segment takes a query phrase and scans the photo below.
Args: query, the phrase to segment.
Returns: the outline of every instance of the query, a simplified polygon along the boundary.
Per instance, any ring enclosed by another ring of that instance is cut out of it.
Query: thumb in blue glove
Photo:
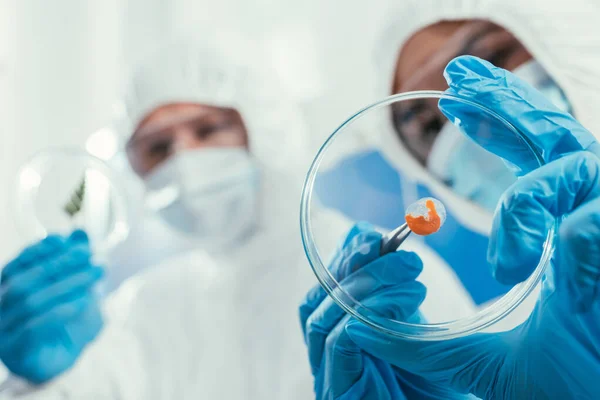
[[[365,353],[348,336],[345,326],[351,319],[325,292],[320,286],[316,286],[308,294],[300,307],[301,322],[309,352],[309,357],[315,381],[316,398],[341,400],[370,399],[441,398],[448,400],[457,397],[445,390],[426,383],[422,379],[399,370],[391,365]],[[330,271],[348,294],[358,301],[374,315],[384,318],[416,322],[419,315],[415,313],[425,296],[425,287],[415,280],[422,270],[422,262],[415,254],[401,251],[380,257],[381,236],[369,224],[358,224],[350,232],[329,266]]]
[[[474,57],[461,57],[450,63],[446,71],[451,90],[490,106],[520,130],[545,158],[547,165],[537,169],[518,151],[504,151],[501,131],[482,144],[512,162],[523,177],[507,191],[496,214],[489,252],[496,278],[505,283],[517,283],[527,278],[540,258],[548,227],[561,220],[552,268],[545,276],[542,291],[534,312],[524,324],[512,331],[492,334],[478,334],[447,341],[420,342],[381,334],[351,320],[345,329],[353,342],[366,352],[405,371],[419,375],[430,382],[452,388],[458,393],[472,393],[484,399],[595,399],[600,398],[600,388],[594,380],[600,369],[600,301],[597,294],[600,269],[600,168],[598,146],[591,135],[569,115],[557,110],[531,88],[507,72]],[[456,107],[443,112],[462,120],[466,132],[479,122]]]
[[[95,339],[103,323],[98,301],[94,295],[93,288],[103,275],[103,269],[92,264],[87,235],[82,231],[76,231],[68,237],[51,236],[23,250],[21,254],[3,268],[0,283],[0,359],[12,373],[34,383],[43,383],[64,372],[72,366],[88,343]]]

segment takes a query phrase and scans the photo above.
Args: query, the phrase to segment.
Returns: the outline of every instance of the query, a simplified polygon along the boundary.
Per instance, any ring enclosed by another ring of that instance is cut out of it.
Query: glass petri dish
[[[39,240],[50,234],[69,235],[74,229],[84,229],[87,233],[95,253],[104,254],[127,238],[130,228],[130,210],[124,185],[117,173],[101,160],[82,150],[61,148],[44,150],[36,154],[19,169],[16,179],[13,206],[17,228],[27,242]]]
[[[394,95],[362,109],[340,125],[321,147],[310,167],[303,189],[300,220],[302,240],[309,263],[323,288],[349,314],[373,328],[388,334],[419,340],[451,339],[482,331],[508,331],[526,320],[533,309],[542,278],[553,253],[554,223],[547,226],[546,240],[534,271],[526,280],[513,286],[501,285],[494,278],[486,256],[495,209],[505,191],[524,171],[543,166],[544,160],[527,138],[497,113],[470,99],[438,91],[419,91]],[[405,223],[405,212],[410,205],[423,198],[437,198],[446,208],[445,222],[437,232],[428,236],[410,235],[398,249],[417,252],[423,262],[423,271],[418,279],[428,290],[417,314],[405,320],[394,319],[389,312],[368,307],[368,295],[359,292],[342,277],[338,281],[331,272],[327,260],[332,254],[330,233],[317,222],[324,208],[343,214],[349,225],[365,221],[384,236]],[[373,147],[349,154],[346,144],[366,135]]]

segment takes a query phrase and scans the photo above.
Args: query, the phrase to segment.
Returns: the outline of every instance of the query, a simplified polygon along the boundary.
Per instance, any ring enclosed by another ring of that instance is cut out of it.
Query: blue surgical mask
[[[487,210],[493,212],[502,194],[516,179],[515,175],[507,168],[502,159],[490,153],[462,134],[458,127],[448,122],[443,127],[428,159],[428,168],[440,179],[450,187],[456,194],[477,204]]]
[[[504,163],[502,159],[490,153],[462,134],[459,129],[448,121],[443,127],[435,141],[427,162],[428,169],[437,177],[451,187],[456,194],[473,202],[488,210],[493,212],[502,194],[517,179]],[[571,107],[566,97],[560,88],[536,61],[531,61],[514,70],[514,74],[536,88],[563,111],[571,112]]]
[[[562,111],[572,113],[572,108],[564,92],[540,64],[536,60],[532,60],[520,66],[513,71],[512,73],[535,88],[540,92],[558,108]]]

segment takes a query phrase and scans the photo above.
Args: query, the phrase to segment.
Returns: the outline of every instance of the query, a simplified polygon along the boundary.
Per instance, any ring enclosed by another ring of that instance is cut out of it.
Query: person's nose
[[[187,150],[195,149],[203,147],[206,147],[206,143],[203,139],[199,138],[195,131],[192,129],[186,128],[182,128],[177,131],[175,136],[175,140],[173,144],[173,148],[174,152],[179,152]]]

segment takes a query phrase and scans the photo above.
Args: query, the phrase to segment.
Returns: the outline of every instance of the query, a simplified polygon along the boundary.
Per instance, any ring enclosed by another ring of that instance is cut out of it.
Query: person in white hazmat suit
[[[595,31],[600,10],[583,0],[569,3],[484,0],[404,1],[391,13],[393,21],[383,34],[374,60],[375,100],[391,94],[415,90],[445,90],[447,85],[442,74],[449,62],[460,55],[478,56],[512,72],[535,88],[562,110],[572,113],[589,131],[598,135],[600,124],[596,110],[600,100],[600,44],[590,32]],[[405,206],[426,195],[438,198],[446,205],[449,220],[454,224],[452,235],[462,235],[461,241],[454,237],[437,240],[407,240],[402,248],[414,250],[422,259],[425,267],[419,279],[438,299],[434,307],[427,307],[427,299],[420,309],[428,321],[450,321],[472,314],[496,298],[488,298],[478,301],[473,294],[475,290],[489,290],[482,280],[472,281],[473,291],[458,279],[447,279],[448,273],[460,267],[469,274],[489,273],[470,255],[474,234],[487,238],[481,244],[481,261],[484,262],[493,211],[502,194],[515,179],[507,168],[495,168],[495,159],[466,138],[440,115],[436,102],[433,109],[416,110],[417,130],[410,126],[409,115],[402,115],[402,109],[395,109],[372,131],[383,132],[374,143],[385,159],[399,173]],[[309,354],[326,354],[315,375],[317,398],[364,398],[351,396],[378,392],[362,380],[367,370],[355,371],[350,363],[351,355],[362,353],[347,334],[347,319],[326,322],[318,318],[329,313],[325,304],[311,304],[312,290],[301,307],[306,333],[328,325],[329,332],[320,331],[325,338],[309,347]],[[533,304],[527,304],[494,327],[500,329],[514,327],[528,316]],[[414,392],[408,377],[403,387],[405,398],[421,398],[427,394]],[[336,392],[336,382],[344,388],[346,392]],[[321,326],[311,325],[317,319]],[[388,350],[392,352],[391,338]],[[411,361],[418,366],[419,359]]]
[[[582,16],[581,10],[587,9],[585,0],[577,1],[568,7],[557,3],[540,4],[486,0],[477,2],[460,0],[446,1],[406,1],[393,12],[395,19],[384,33],[374,58],[377,70],[376,97],[416,90],[446,90],[447,84],[443,78],[444,67],[454,58],[463,55],[476,56],[512,72],[538,90],[561,110],[571,113],[591,132],[600,132],[600,121],[596,117],[593,105],[600,103],[600,60],[598,43],[587,32],[594,24],[593,19],[600,14]],[[401,109],[393,109],[391,119],[383,122],[379,146],[385,159],[398,170],[405,200],[408,204],[423,196],[423,191],[443,201],[448,211],[448,221],[455,220],[458,227],[451,234],[463,236],[445,241],[442,235],[426,239],[423,255],[432,249],[440,266],[454,269],[469,264],[460,254],[472,256],[475,243],[481,244],[481,265],[485,263],[487,240],[475,239],[472,235],[488,237],[492,224],[492,215],[502,194],[516,179],[500,158],[493,156],[463,135],[455,126],[446,120],[435,106],[435,110],[422,110],[412,117],[422,122],[417,130]],[[497,288],[490,275],[488,289],[473,269],[465,268],[465,277],[457,288],[440,287],[439,273],[428,271],[424,283],[436,293],[459,294],[455,305],[449,309],[442,307],[429,310],[431,320],[447,320],[468,315],[498,298],[483,294],[486,288],[493,294]],[[429,120],[420,120],[430,112],[435,116]],[[496,297],[504,293],[498,290]]]
[[[274,76],[258,72],[249,62],[222,48],[200,47],[192,42],[178,42],[161,49],[134,72],[125,100],[130,134],[126,149],[130,164],[143,181],[146,189],[145,202],[180,236],[195,243],[195,249],[177,254],[125,282],[107,301],[103,319],[97,299],[92,296],[94,283],[102,277],[102,269],[91,264],[87,235],[78,230],[69,237],[51,236],[28,248],[4,268],[2,278],[2,340],[0,357],[13,375],[0,395],[0,399],[310,399],[313,385],[295,310],[304,292],[316,282],[305,257],[299,235],[298,206],[306,157],[300,121],[283,112],[281,92],[274,91]],[[348,227],[344,220],[328,213],[322,218],[332,236],[332,248]]]
[[[491,0],[477,1],[440,1],[404,1],[393,10],[390,25],[384,29],[374,50],[372,77],[373,101],[395,94],[416,90],[444,90],[448,87],[443,76],[444,67],[454,58],[461,55],[474,55],[511,71],[540,91],[560,109],[571,113],[592,132],[600,132],[600,121],[596,118],[594,105],[600,97],[600,62],[595,41],[588,33],[594,23],[588,12],[584,19],[579,11],[586,2],[582,0],[566,10],[563,4],[545,4],[543,13],[535,3],[521,4]],[[432,293],[452,293],[456,300],[442,304],[427,301],[423,304],[426,314],[433,320],[444,321],[473,314],[478,309],[494,301],[508,289],[496,283],[487,268],[468,268],[468,262],[486,265],[487,237],[491,228],[493,212],[502,194],[516,179],[500,158],[491,155],[461,134],[455,126],[447,121],[435,103],[423,103],[425,107],[404,110],[394,106],[390,115],[381,113],[379,125],[363,133],[400,177],[400,189],[390,183],[390,191],[399,190],[400,204],[393,205],[401,211],[421,197],[434,196],[445,204],[448,212],[446,225],[454,227],[423,239],[412,237],[405,244],[405,248],[417,251],[427,265],[437,265],[441,268],[426,268],[421,277]],[[358,175],[363,168],[371,171],[375,169],[351,161],[344,164],[347,176]],[[365,188],[365,193],[375,189]]]

